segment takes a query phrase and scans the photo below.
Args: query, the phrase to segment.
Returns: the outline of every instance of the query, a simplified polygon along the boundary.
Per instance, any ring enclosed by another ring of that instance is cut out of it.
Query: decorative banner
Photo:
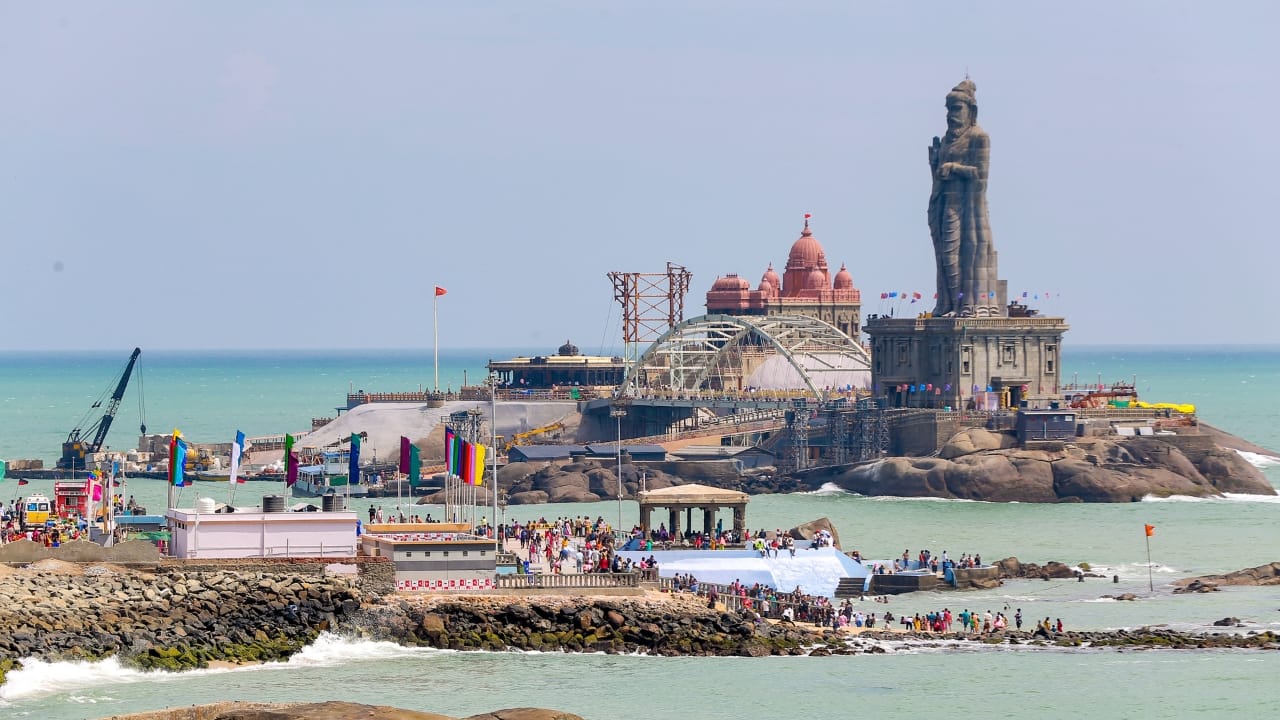
[[[445,432],[445,467],[447,475],[456,475],[455,448],[457,441],[454,430],[450,427],[446,425]]]
[[[229,481],[233,483],[241,483],[245,482],[244,478],[239,477],[238,471],[241,459],[246,445],[246,441],[243,432],[237,430],[234,441],[232,445],[230,457],[230,470]]]
[[[408,474],[409,470],[411,450],[412,445],[407,437],[403,436],[400,439],[400,447],[398,471],[403,474]]]
[[[283,459],[286,478],[286,484],[289,488],[296,481],[297,471],[297,456],[292,452],[295,440],[291,434],[285,434],[284,455]]]
[[[477,443],[475,451],[476,455],[475,464],[475,470],[474,485],[479,486],[483,485],[484,469],[484,462],[486,454],[486,446]]]
[[[361,440],[359,434],[353,432],[350,441],[350,449],[348,475],[348,485],[359,484],[360,475],[359,458],[360,458]]]
[[[185,464],[188,448],[188,444],[182,439],[179,431],[175,428],[170,445],[170,460],[169,477],[171,485],[175,487],[184,487],[187,483],[184,473],[185,469]]]

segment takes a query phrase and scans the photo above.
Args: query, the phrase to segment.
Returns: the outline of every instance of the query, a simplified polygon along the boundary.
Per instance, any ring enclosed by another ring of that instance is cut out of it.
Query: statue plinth
[[[1060,383],[1060,362],[1062,335],[1070,328],[1064,318],[1033,316],[1025,317],[939,317],[895,318],[871,316],[865,324],[872,350],[872,382],[874,395],[884,398],[890,407],[912,407],[942,409],[991,409],[990,404],[1018,407],[1022,401],[1037,396],[1058,394]]]

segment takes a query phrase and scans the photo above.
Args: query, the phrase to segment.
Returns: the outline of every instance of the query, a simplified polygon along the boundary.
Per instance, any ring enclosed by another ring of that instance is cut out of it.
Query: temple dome
[[[806,220],[801,236],[792,246],[788,259],[787,268],[792,269],[822,267],[826,267],[826,262],[824,250],[818,240],[814,238]]]
[[[763,284],[767,282],[774,288],[780,288],[781,283],[778,275],[770,263],[762,279],[761,284],[763,290]]]
[[[839,290],[850,290],[854,289],[853,280],[851,275],[848,271],[843,263],[834,280],[834,289]]]
[[[824,290],[827,286],[827,275],[821,270],[816,267],[809,272],[806,284],[806,289],[813,290]]]
[[[717,279],[714,283],[711,289],[712,292],[750,292],[750,287],[749,282],[744,278],[740,277],[736,274],[731,273]]]
[[[565,344],[559,347],[558,352],[558,356],[576,356],[580,354],[579,348],[575,345],[572,344],[570,340],[566,340]]]
[[[764,297],[772,297],[774,293],[774,286],[766,279],[762,279],[757,289]]]

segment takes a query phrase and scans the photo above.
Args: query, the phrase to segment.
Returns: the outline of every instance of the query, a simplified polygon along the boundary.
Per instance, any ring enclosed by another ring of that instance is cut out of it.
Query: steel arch
[[[818,395],[822,382],[815,384],[813,373],[870,370],[870,355],[863,346],[831,325],[812,317],[797,315],[748,316],[712,314],[688,319],[671,328],[653,343],[627,371],[620,393],[629,396],[635,395],[639,378],[652,373],[666,375],[670,388],[678,390],[699,390],[728,355],[755,338],[761,345],[770,347],[796,370],[809,392]],[[831,362],[833,356],[851,361],[851,365]],[[803,359],[809,359],[816,367],[806,366]]]

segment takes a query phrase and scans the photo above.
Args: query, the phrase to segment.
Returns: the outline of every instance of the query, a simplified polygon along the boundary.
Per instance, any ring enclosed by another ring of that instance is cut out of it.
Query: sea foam
[[[1238,454],[1251,464],[1260,469],[1263,469],[1271,466],[1280,465],[1280,458],[1268,455],[1250,452],[1242,450],[1235,450]]]
[[[802,495],[821,496],[851,495],[850,493],[836,484],[828,482],[823,484],[820,488],[816,490],[797,493]]]
[[[144,682],[165,682],[195,675],[219,674],[267,669],[285,670],[298,668],[335,666],[363,661],[378,661],[430,654],[450,653],[454,651],[426,648],[410,648],[387,642],[349,639],[329,633],[322,633],[315,641],[284,661],[250,665],[187,670],[177,673],[158,670],[146,671],[122,665],[118,658],[112,657],[97,661],[61,661],[51,662],[33,658],[23,658],[21,669],[7,672],[5,685],[0,686],[0,701],[28,699],[88,688]]]

